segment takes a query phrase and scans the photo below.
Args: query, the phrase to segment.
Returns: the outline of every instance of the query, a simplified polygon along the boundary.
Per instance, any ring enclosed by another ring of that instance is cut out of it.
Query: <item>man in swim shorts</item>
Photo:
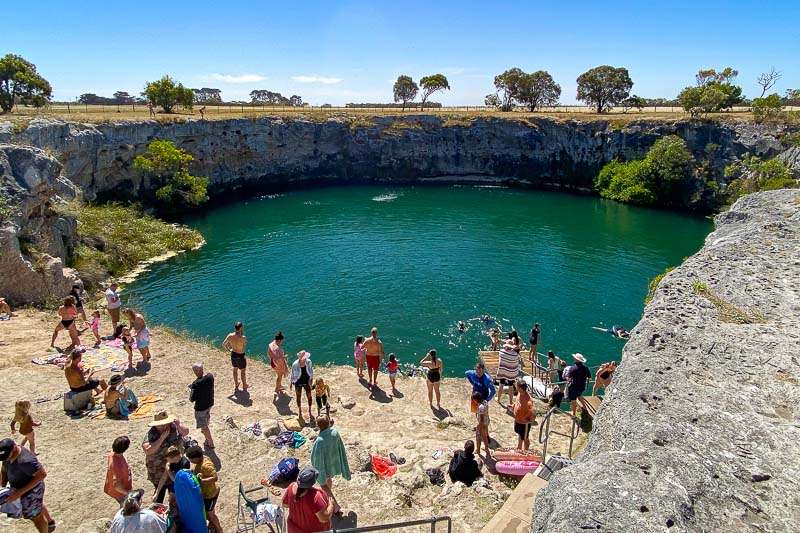
[[[242,322],[237,322],[234,327],[234,331],[228,334],[222,344],[223,348],[230,351],[230,355],[233,372],[233,377],[235,384],[235,391],[239,390],[239,375],[241,373],[242,389],[246,391],[249,387],[246,378],[246,366],[247,362],[245,354],[247,341],[245,336]]]
[[[365,352],[368,371],[369,382],[371,386],[377,386],[377,377],[379,369],[384,357],[384,350],[382,341],[378,337],[378,331],[376,327],[373,327],[370,335],[363,343],[362,348]]]

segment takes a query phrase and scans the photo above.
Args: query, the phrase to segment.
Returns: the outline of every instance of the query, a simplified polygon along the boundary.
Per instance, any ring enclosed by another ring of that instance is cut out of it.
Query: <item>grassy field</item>
[[[211,120],[272,116],[302,118],[319,121],[334,117],[356,118],[360,120],[367,117],[382,116],[416,115],[423,114],[442,117],[455,124],[478,117],[493,117],[524,120],[530,117],[546,117],[558,120],[607,120],[622,124],[636,120],[649,119],[674,120],[688,118],[689,114],[677,107],[652,107],[624,112],[619,108],[603,114],[597,114],[590,108],[574,106],[550,108],[532,113],[525,111],[501,112],[494,109],[482,107],[452,107],[402,110],[393,108],[293,107],[245,106],[206,106],[204,120]],[[0,121],[11,121],[16,131],[23,130],[34,117],[57,118],[70,121],[88,123],[107,123],[128,120],[147,120],[152,118],[146,106],[138,105],[75,105],[55,104],[45,108],[39,109],[21,106],[16,107],[12,113],[0,116]],[[202,119],[197,105],[194,110],[180,110],[171,114],[156,113],[155,120],[165,123]],[[712,115],[713,119],[747,121],[753,118],[748,108],[736,108],[732,111]]]

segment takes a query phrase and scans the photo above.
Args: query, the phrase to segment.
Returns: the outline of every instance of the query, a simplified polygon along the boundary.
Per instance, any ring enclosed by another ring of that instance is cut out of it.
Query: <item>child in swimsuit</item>
[[[14,418],[11,423],[11,430],[12,436],[16,431],[15,425],[19,424],[19,431],[23,438],[19,446],[24,446],[27,442],[32,453],[35,453],[35,444],[34,427],[38,427],[42,424],[34,420],[30,412],[31,402],[26,400],[21,400],[16,402],[15,407],[15,413]]]
[[[330,388],[321,377],[315,380],[314,390],[315,394],[316,403],[318,410],[318,418],[320,415],[322,406],[324,405],[326,410],[326,417],[329,418],[330,412],[330,408],[328,399],[330,394]]]
[[[476,454],[479,455],[481,444],[485,444],[487,458],[489,455],[489,405],[483,398],[483,397],[478,391],[472,394],[472,401],[478,405],[477,409],[476,418],[477,424],[475,429],[476,431]]]
[[[129,326],[122,329],[121,339],[123,344],[123,348],[128,354],[128,360],[129,368],[133,368],[133,359],[132,348],[135,342],[134,338],[131,334]]]
[[[358,377],[361,378],[363,377],[363,372],[366,356],[364,349],[363,350],[364,337],[360,335],[356,337],[354,344],[354,359]]]
[[[389,356],[389,360],[387,364],[387,370],[390,380],[393,392],[397,391],[396,390],[396,376],[399,368],[399,364],[394,353],[390,353]]]
[[[92,314],[92,319],[89,326],[96,341],[95,346],[96,347],[100,346],[101,338],[99,333],[100,319],[100,311],[96,309]]]

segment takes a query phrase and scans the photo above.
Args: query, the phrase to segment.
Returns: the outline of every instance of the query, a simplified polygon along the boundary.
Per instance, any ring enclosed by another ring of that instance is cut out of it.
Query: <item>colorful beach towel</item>
[[[97,371],[110,369],[113,372],[124,372],[128,367],[128,357],[127,353],[121,346],[121,341],[119,339],[112,341],[103,341],[99,347],[87,347],[82,357],[82,361],[85,369]],[[38,365],[54,365],[63,369],[67,361],[67,356],[60,353],[51,354],[41,358],[34,358],[31,362]],[[119,346],[113,345],[119,340]]]
[[[164,399],[153,395],[146,395],[138,398],[139,405],[137,409],[127,417],[130,420],[147,418],[151,418],[154,411],[154,404]],[[92,419],[101,419],[106,418],[106,410],[104,409],[101,411],[92,414]]]
[[[520,355],[512,349],[507,349],[505,347],[499,351],[499,363],[495,378],[499,380],[513,380],[518,377],[520,366]]]

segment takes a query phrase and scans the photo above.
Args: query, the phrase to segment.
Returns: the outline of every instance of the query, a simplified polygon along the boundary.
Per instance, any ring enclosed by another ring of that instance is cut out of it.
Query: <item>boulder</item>
[[[264,437],[276,436],[281,432],[281,428],[279,422],[274,419],[262,419],[260,422],[260,426]]]
[[[339,401],[343,408],[348,410],[353,408],[356,404],[356,402],[353,398],[349,397],[339,397]]]

